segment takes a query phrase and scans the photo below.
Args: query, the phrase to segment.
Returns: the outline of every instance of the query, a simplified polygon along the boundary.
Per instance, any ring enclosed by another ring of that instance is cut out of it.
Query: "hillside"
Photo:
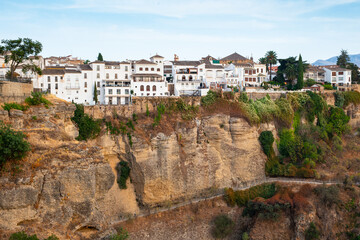
[[[315,61],[312,65],[317,66],[332,65],[336,65],[337,60],[337,56],[335,56],[325,60],[319,60]],[[358,66],[360,66],[360,54],[352,54],[354,55],[349,55],[350,59],[350,62],[356,64]]]

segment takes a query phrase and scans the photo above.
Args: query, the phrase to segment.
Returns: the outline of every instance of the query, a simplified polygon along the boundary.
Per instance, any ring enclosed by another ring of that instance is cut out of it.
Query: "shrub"
[[[342,108],[344,106],[345,100],[344,94],[341,92],[337,91],[334,93],[335,99],[335,106],[340,107],[338,108]]]
[[[228,217],[227,215],[222,214],[217,216],[216,216],[213,222],[214,225],[212,229],[212,233],[213,237],[218,238],[224,238],[228,236],[233,230],[234,226],[234,224],[233,220]]]
[[[79,135],[76,139],[80,141],[82,140],[86,140],[91,138],[95,138],[99,133],[101,129],[100,125],[100,121],[96,121],[91,117],[84,113],[84,106],[79,104],[74,104],[76,105],[76,109],[74,113],[74,117],[72,117],[72,122],[73,120],[76,124],[79,130]]]
[[[146,104],[146,116],[149,116],[150,114],[148,106],[148,104]]]
[[[23,231],[21,232],[14,233],[10,236],[9,240],[39,240],[39,238],[35,235],[37,234],[32,235],[28,235],[24,232]],[[59,238],[54,235],[52,235],[47,238],[43,240],[59,240]]]
[[[235,99],[234,98],[234,92],[230,91],[232,92],[223,92],[223,95],[224,99],[231,100]]]
[[[122,161],[116,166],[116,168],[118,177],[117,182],[119,186],[120,189],[127,189],[126,182],[130,174],[130,169],[128,165],[128,162]]]
[[[201,104],[205,106],[207,106],[211,105],[216,102],[217,98],[219,98],[219,94],[213,91],[209,90],[206,96],[202,97],[201,100]]]
[[[314,85],[315,83],[316,85],[316,81],[313,79],[309,79],[305,81],[305,86],[310,87]]]
[[[30,97],[26,98],[25,101],[28,105],[38,105],[43,104],[47,107],[52,103],[43,97],[43,93],[39,92],[32,92]]]
[[[343,93],[344,95],[345,100],[344,104],[344,108],[345,107],[352,103],[355,105],[360,104],[360,92],[354,91],[348,91]]]
[[[323,186],[319,186],[314,189],[315,194],[317,195],[322,202],[324,204],[329,207],[330,207],[334,204],[340,203],[338,202],[340,201],[339,194],[339,189],[338,187],[333,185],[328,187],[327,188],[324,184]]]
[[[329,83],[325,83],[324,85],[324,89],[327,90],[334,90],[333,86]]]
[[[121,134],[120,133],[120,129],[115,126],[113,126],[111,122],[105,122],[105,124],[108,132],[109,130],[110,134],[117,135]]]
[[[26,156],[27,152],[30,151],[30,147],[29,143],[25,140],[25,135],[21,132],[12,130],[9,126],[4,124],[0,121],[0,168],[6,162],[12,160],[19,160]]]
[[[239,101],[241,102],[248,103],[249,101],[249,99],[246,92],[241,92],[239,97]]]
[[[277,203],[273,205],[262,202],[253,201],[249,201],[243,211],[242,215],[251,217],[258,216],[259,218],[271,220],[276,220],[279,216],[279,211],[283,209],[291,207],[289,206],[291,205],[287,203],[285,204],[279,204]]]
[[[272,197],[276,192],[276,186],[273,182],[272,184],[264,184],[256,186],[250,188],[245,190],[235,191],[235,192],[230,188],[226,189],[225,191],[224,198],[228,205],[232,206],[236,205],[233,203],[236,203],[239,207],[244,206],[246,205],[248,201],[254,199],[258,197],[261,197],[266,199]]]
[[[274,141],[274,137],[271,131],[264,131],[260,133],[259,140],[263,149],[264,153],[269,157],[273,152],[274,151],[272,146]]]
[[[110,240],[124,240],[128,239],[129,235],[127,231],[125,229],[121,228],[117,230],[117,234],[114,234],[110,236]]]
[[[327,123],[326,128],[327,132],[331,135],[336,135],[340,136],[349,129],[349,126],[347,125],[348,121],[349,123],[350,117],[346,115],[343,109],[336,107],[331,107],[330,110],[329,115],[327,119]]]
[[[159,104],[157,107],[157,114],[154,119],[153,127],[154,127],[160,124],[162,114],[164,114],[166,109],[165,105],[163,104]]]
[[[242,235],[241,240],[250,240],[250,238],[247,232],[244,232]]]
[[[26,106],[16,103],[3,103],[5,104],[1,107],[5,110],[9,112],[10,112],[11,109],[15,109],[19,110],[24,111],[28,109],[28,106]]]
[[[279,108],[278,119],[279,120],[287,126],[285,127],[290,127],[294,117],[294,111],[291,105],[290,101],[289,101],[285,98],[280,98],[276,100],[275,103],[278,107]]]
[[[315,240],[320,238],[320,232],[316,227],[316,226],[312,221],[307,229],[306,228],[305,235],[305,240]]]
[[[135,112],[134,114],[133,112],[132,117],[133,121],[136,123],[138,118]]]

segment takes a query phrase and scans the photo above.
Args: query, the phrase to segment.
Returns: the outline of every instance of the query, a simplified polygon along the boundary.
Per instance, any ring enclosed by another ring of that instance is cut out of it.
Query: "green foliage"
[[[335,106],[340,107],[338,108],[342,108],[344,106],[345,100],[344,94],[341,92],[337,91],[334,93],[335,99]]]
[[[31,106],[32,105],[37,105],[44,104],[46,108],[47,107],[49,106],[47,105],[51,105],[51,102],[44,98],[43,93],[39,92],[32,92],[30,97],[27,97],[25,100],[26,103]]]
[[[5,110],[9,112],[10,112],[11,109],[15,109],[19,110],[24,111],[28,109],[28,106],[22,105],[23,104],[13,103],[3,103],[5,104],[1,107]]]
[[[94,138],[98,135],[101,129],[100,125],[100,121],[96,121],[91,117],[84,113],[84,106],[79,104],[74,104],[76,105],[76,109],[72,118],[72,122],[73,120],[77,126],[79,130],[79,135],[77,138],[78,141]]]
[[[354,91],[346,91],[348,92],[343,92],[345,100],[344,104],[344,108],[345,107],[351,104],[351,103],[355,105],[356,105],[360,104],[360,92]]]
[[[310,87],[317,83],[314,79],[307,79],[305,82],[305,86],[308,87]]]
[[[296,142],[295,137],[293,130],[289,129],[284,129],[280,132],[279,136],[280,138],[279,147],[278,145],[280,154],[286,157],[290,157],[291,159],[296,160],[295,143]]]
[[[341,136],[344,132],[348,131],[349,127],[347,124],[349,122],[350,118],[350,117],[346,115],[343,109],[336,107],[331,107],[330,110],[327,120],[326,131],[327,129],[328,134]]]
[[[242,235],[241,240],[250,240],[250,238],[247,232],[244,232]]]
[[[298,73],[297,71],[298,76],[297,77],[297,81],[296,88],[298,89],[302,89],[304,87],[304,83],[303,76],[304,70],[302,58],[301,53],[299,56],[298,69]]]
[[[95,103],[96,105],[98,102],[97,87],[95,83],[93,95],[93,100]]]
[[[291,105],[290,101],[289,101],[285,98],[281,97],[275,101],[275,103],[279,109],[278,113],[277,120],[282,122],[286,127],[290,127],[294,117],[294,111],[292,106]]]
[[[148,104],[146,104],[146,116],[149,116],[150,114],[148,106]]]
[[[232,188],[226,188],[225,191],[224,198],[228,205],[233,206],[236,204],[240,207],[245,206],[249,200],[252,200],[258,197],[261,197],[266,199],[272,197],[276,192],[276,186],[273,182],[272,184],[264,184],[256,186],[250,188],[245,190],[235,191],[234,192]]]
[[[336,65],[337,65],[342,68],[346,68],[347,65],[350,60],[350,58],[348,54],[347,50],[342,49],[341,52],[342,53],[338,56]]]
[[[114,234],[110,236],[110,240],[124,240],[128,239],[129,235],[127,231],[125,229],[121,228],[117,230],[117,234]]]
[[[10,236],[9,240],[39,240],[39,239],[36,234],[32,235],[28,235],[24,232],[23,231],[21,232],[14,233]],[[59,240],[59,238],[54,235],[52,235],[47,238],[43,240]]]
[[[5,39],[1,41],[2,45],[0,45],[0,55],[3,55],[5,58],[5,63],[10,65],[9,77],[12,79],[16,78],[14,73],[18,66],[22,63],[22,69],[23,73],[30,71],[41,75],[42,71],[33,61],[34,59],[38,59],[38,55],[42,50],[42,44],[29,38],[19,38],[15,40],[5,40]],[[30,56],[35,56],[34,58],[30,58]]]
[[[99,52],[97,59],[99,61],[104,61],[103,58],[102,54],[100,53]]]
[[[128,138],[130,147],[132,147],[133,144],[132,139],[131,133],[127,133]]]
[[[213,91],[209,90],[206,96],[202,97],[201,100],[201,104],[206,107],[207,106],[214,104],[219,97],[219,94]]]
[[[126,126],[130,129],[135,130],[135,127],[133,121],[129,119],[127,123],[126,122]]]
[[[217,239],[221,238],[221,239],[226,237],[232,232],[234,227],[234,223],[232,219],[231,219],[226,215],[222,214],[217,216],[216,216],[213,222],[214,225],[212,229],[212,233],[213,237]]]
[[[272,121],[275,117],[279,116],[279,111],[280,113],[279,107],[275,104],[276,103],[269,98],[271,97],[265,97],[255,101],[252,103],[255,109],[257,114],[259,117],[261,122],[268,122]]]
[[[264,153],[269,157],[274,151],[272,146],[274,141],[274,137],[271,131],[264,131],[260,133],[259,140],[263,149]]]
[[[307,229],[306,228],[305,235],[305,240],[315,240],[320,238],[320,232],[317,228],[316,226],[312,221]]]
[[[260,218],[268,220],[274,220],[278,219],[279,215],[279,211],[286,208],[290,208],[290,204],[277,204],[279,203],[274,204],[274,205],[261,202],[253,201],[249,201],[243,211],[242,215],[252,217],[257,216]]]
[[[137,120],[138,118],[135,112],[134,114],[133,112],[132,117],[133,120],[136,124],[137,122]]]
[[[8,161],[15,160],[19,160],[26,156],[27,152],[30,151],[30,147],[29,143],[25,140],[25,135],[21,132],[12,130],[9,126],[4,124],[0,121],[0,169],[4,163]]]
[[[334,90],[333,86],[329,83],[325,83],[324,85],[324,89],[327,90]]]
[[[326,187],[324,184],[323,186],[319,186],[314,189],[315,194],[317,195],[322,203],[328,207],[330,207],[334,205],[334,204],[338,204],[340,202],[339,193],[339,189],[337,186],[333,185]]]
[[[166,109],[165,105],[161,103],[161,105],[160,103],[157,107],[157,115],[155,116],[153,125],[154,127],[160,124],[162,114],[164,114]]]
[[[121,131],[120,130],[120,129],[114,126],[113,126],[111,122],[105,122],[105,124],[108,132],[109,130],[110,134],[117,135],[119,135]]]
[[[126,182],[130,174],[130,169],[128,165],[128,162],[122,161],[121,162],[120,161],[116,167],[117,173],[117,182],[119,186],[120,189],[127,189]]]

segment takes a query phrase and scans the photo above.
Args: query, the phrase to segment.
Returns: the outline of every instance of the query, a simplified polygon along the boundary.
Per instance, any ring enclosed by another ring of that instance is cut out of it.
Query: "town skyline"
[[[350,55],[360,53],[360,47],[353,39],[360,38],[360,33],[354,30],[360,24],[360,19],[356,14],[360,9],[359,0],[329,1],[262,1],[242,2],[229,0],[220,2],[210,1],[184,1],[180,7],[174,2],[137,0],[132,2],[114,1],[91,1],[73,0],[48,2],[44,1],[4,1],[0,2],[0,6],[4,11],[0,18],[3,23],[1,27],[2,39],[14,39],[20,37],[28,37],[42,42],[44,47],[41,55],[46,57],[70,55],[84,59],[95,60],[100,51],[106,60],[143,59],[158,53],[171,61],[176,53],[181,60],[197,59],[209,55],[219,59],[235,52],[247,57],[253,56],[255,62],[269,50],[275,50],[280,58],[302,55],[305,60],[311,63],[319,59],[326,59],[338,55],[341,49],[347,49]]]

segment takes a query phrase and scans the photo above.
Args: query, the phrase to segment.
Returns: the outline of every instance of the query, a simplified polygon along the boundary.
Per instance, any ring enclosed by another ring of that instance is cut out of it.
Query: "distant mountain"
[[[313,63],[313,65],[318,66],[331,65],[335,65],[337,61],[337,55],[326,60],[318,60]],[[352,55],[349,55],[350,59],[350,63],[351,62],[355,64],[360,67],[360,54],[356,54]]]

